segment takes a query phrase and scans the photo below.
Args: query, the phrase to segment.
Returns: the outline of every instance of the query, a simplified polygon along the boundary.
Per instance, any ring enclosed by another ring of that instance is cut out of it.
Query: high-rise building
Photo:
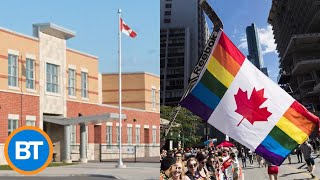
[[[267,67],[264,67],[263,57],[261,52],[261,48],[259,36],[257,28],[255,24],[253,23],[252,22],[251,26],[247,26],[246,31],[247,41],[248,47],[248,51],[249,55],[247,57],[250,62],[251,62],[267,76],[268,76]]]
[[[260,43],[259,36],[256,25],[253,23],[252,22],[251,26],[247,26],[246,30],[246,34],[248,47],[248,51],[249,55],[246,57],[259,69],[261,69],[263,66],[263,60],[261,52],[261,48]]]
[[[320,104],[320,100],[319,96],[320,92],[320,23],[320,8],[318,0],[308,0],[304,1],[294,0],[273,0],[268,19],[268,22],[272,25],[276,44],[280,59],[279,64],[280,70],[277,83],[290,93],[291,93],[294,98],[304,105],[310,110],[319,116]]]
[[[184,92],[188,85],[188,80],[192,71],[202,52],[206,42],[209,37],[209,32],[203,11],[199,8],[199,0],[161,0],[160,11],[161,30],[160,35],[160,73],[161,95],[161,105],[174,105],[178,104]]]

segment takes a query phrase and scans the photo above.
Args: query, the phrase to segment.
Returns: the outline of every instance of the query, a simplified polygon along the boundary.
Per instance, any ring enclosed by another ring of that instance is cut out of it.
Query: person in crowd
[[[239,162],[237,158],[235,153],[231,153],[230,156],[230,157],[232,161],[233,175],[232,174],[233,180],[239,180],[239,171],[240,173],[239,166]]]
[[[265,162],[268,168],[267,167],[267,171],[269,176],[269,180],[277,180],[278,172],[278,166],[275,165],[266,160],[265,161]]]
[[[304,143],[300,145],[301,149],[301,151],[308,166],[308,169],[312,178],[314,178],[315,177],[313,173],[315,168],[315,164],[314,159],[311,154],[313,151],[313,149],[311,145],[306,141]]]
[[[161,162],[163,158],[167,156],[167,151],[164,149],[162,149],[160,155],[160,162]]]
[[[179,151],[178,151],[174,154],[174,158],[175,157],[177,161],[181,161],[182,159],[182,153]]]
[[[213,155],[209,156],[209,157],[207,161],[206,168],[207,166],[208,173],[210,177],[210,180],[217,180],[217,178],[215,174],[216,173],[215,164],[215,159]]]
[[[207,160],[207,156],[206,155],[202,153],[198,153],[196,157],[196,158],[199,163],[198,167],[198,171],[201,176],[204,180],[210,180],[210,176],[206,167]]]
[[[253,166],[253,152],[249,149],[247,152],[250,165],[251,166]]]
[[[262,168],[264,163],[263,162],[263,158],[259,155],[257,153],[256,157],[258,164],[259,169],[261,166]]]
[[[184,172],[183,161],[179,160],[177,160],[175,164],[174,166],[173,164],[173,170],[171,172],[171,176],[170,180],[172,179],[173,180],[185,180],[185,174]]]
[[[244,148],[241,148],[240,152],[239,153],[239,157],[241,158],[242,162],[242,168],[245,168],[246,166],[246,154],[244,150]]]
[[[302,163],[302,157],[301,146],[299,145],[295,150],[296,155],[297,153],[298,163]]]
[[[169,150],[167,153],[167,156],[169,156],[173,157],[174,153],[173,150]]]
[[[173,167],[174,169],[173,165],[175,165],[176,161],[175,157],[167,156],[163,158],[161,163],[160,170],[160,180],[169,180],[169,179],[172,175]]]
[[[186,175],[185,179],[188,180],[202,180],[202,178],[197,169],[198,167],[198,160],[197,162],[196,158],[192,157],[187,160],[187,167],[188,171],[184,174]]]
[[[289,162],[290,165],[291,163],[291,156],[290,153],[287,157],[287,158]]]

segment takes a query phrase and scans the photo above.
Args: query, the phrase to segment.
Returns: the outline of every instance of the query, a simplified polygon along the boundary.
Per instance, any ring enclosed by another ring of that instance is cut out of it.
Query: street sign
[[[134,154],[134,146],[128,146],[130,147],[126,147],[126,153],[130,154]]]

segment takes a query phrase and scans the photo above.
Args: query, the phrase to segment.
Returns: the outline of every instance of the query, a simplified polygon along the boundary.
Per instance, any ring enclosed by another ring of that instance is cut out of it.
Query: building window
[[[76,125],[72,125],[71,127],[70,125],[70,130],[71,134],[70,139],[70,143],[72,148],[70,149],[74,150],[78,150],[76,143]]]
[[[155,144],[156,144],[156,133],[157,129],[152,129],[152,143]]]
[[[18,65],[18,57],[17,55],[9,54],[8,57],[8,85],[11,86],[18,87],[18,73],[17,69]]]
[[[16,119],[8,119],[8,136],[16,129],[18,128],[18,121],[20,120]]]
[[[140,144],[140,127],[136,127],[136,144]]]
[[[35,126],[35,121],[33,120],[26,120],[26,126]]]
[[[152,97],[151,96],[152,100],[151,98],[152,106],[152,108],[155,109],[156,99],[156,93],[155,95],[156,91],[153,87],[152,89],[152,95],[151,93]]]
[[[171,21],[171,19],[164,19],[164,23],[170,23]]]
[[[89,97],[88,96],[88,83],[87,78],[88,74],[85,72],[81,72],[81,96],[85,98]]]
[[[171,15],[171,11],[165,11],[165,15]]]
[[[47,66],[46,69],[47,80],[46,78],[47,84],[47,92],[59,93],[58,92],[58,65],[56,65],[48,63],[45,65]]]
[[[68,94],[71,96],[75,96],[76,94],[75,95],[76,89],[76,73],[74,69],[69,69],[68,75],[69,74],[68,84],[69,88],[68,89]]]
[[[34,83],[35,85],[34,70],[34,62],[36,62],[32,59],[27,58],[26,61],[26,88],[31,89],[35,89]]]
[[[167,8],[171,8],[173,6],[170,4],[165,4],[166,9]]]
[[[116,129],[117,140],[117,144],[119,144],[120,140],[120,129],[118,125]]]
[[[112,143],[112,126],[107,126],[106,131],[107,131],[106,134],[106,141],[107,145],[111,145]],[[110,146],[106,146],[109,148],[110,148]]]
[[[127,144],[132,144],[132,127],[127,127],[127,136],[128,140],[127,138]]]

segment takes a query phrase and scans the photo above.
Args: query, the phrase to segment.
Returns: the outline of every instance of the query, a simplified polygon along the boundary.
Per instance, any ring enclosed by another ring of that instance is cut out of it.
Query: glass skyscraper
[[[246,57],[259,69],[261,69],[263,66],[263,59],[261,53],[261,48],[258,33],[256,25],[253,23],[252,22],[251,26],[247,26],[246,31],[247,40],[248,46],[248,51],[249,55]]]

